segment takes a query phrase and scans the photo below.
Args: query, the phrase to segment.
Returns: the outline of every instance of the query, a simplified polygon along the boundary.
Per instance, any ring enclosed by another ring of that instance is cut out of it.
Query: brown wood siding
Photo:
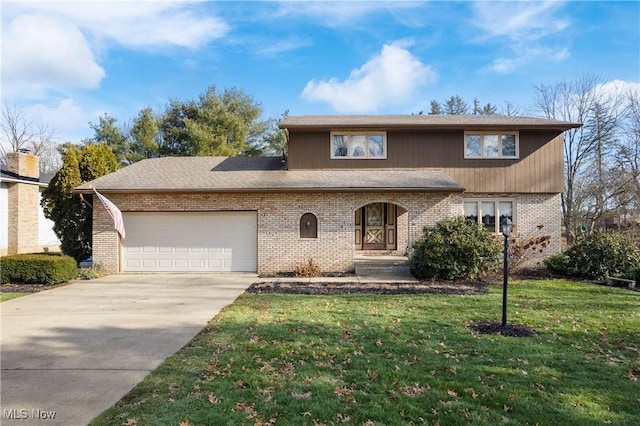
[[[399,168],[440,168],[465,187],[467,192],[500,193],[520,192],[525,193],[557,193],[563,191],[563,168],[562,133],[557,131],[519,131],[519,159],[505,160],[464,159],[464,132],[459,130],[426,132],[408,131],[387,131],[387,158],[382,160],[330,159],[330,131],[290,131],[288,163],[289,169]]]

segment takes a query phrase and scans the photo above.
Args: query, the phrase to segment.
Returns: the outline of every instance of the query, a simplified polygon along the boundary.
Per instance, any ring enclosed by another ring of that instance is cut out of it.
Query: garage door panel
[[[172,262],[171,260],[163,259],[159,259],[157,263],[157,264],[158,269],[168,270],[172,269]]]
[[[152,259],[143,259],[141,265],[142,268],[156,269],[157,267],[156,261]]]
[[[128,237],[123,241],[123,271],[129,271],[230,271],[255,272],[257,268],[257,212],[225,212],[191,213],[124,213],[124,219]]]

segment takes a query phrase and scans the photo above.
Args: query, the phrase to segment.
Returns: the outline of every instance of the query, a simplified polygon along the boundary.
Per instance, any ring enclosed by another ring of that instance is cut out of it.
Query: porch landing
[[[409,262],[407,256],[377,255],[359,254],[354,256],[355,272],[359,282],[419,282],[410,274]]]

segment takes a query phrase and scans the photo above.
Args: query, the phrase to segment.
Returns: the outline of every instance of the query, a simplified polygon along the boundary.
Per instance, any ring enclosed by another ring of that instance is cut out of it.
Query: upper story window
[[[519,152],[519,136],[518,132],[465,132],[465,145],[464,158],[475,159],[518,158]]]
[[[343,158],[358,159],[386,159],[386,132],[331,132],[331,159]]]

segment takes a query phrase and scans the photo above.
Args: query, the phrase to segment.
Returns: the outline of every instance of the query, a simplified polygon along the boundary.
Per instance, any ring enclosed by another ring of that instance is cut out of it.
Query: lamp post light
[[[512,221],[508,217],[504,217],[501,221],[501,231],[504,237],[504,247],[503,254],[504,252],[503,269],[504,272],[503,277],[503,292],[502,315],[501,331],[504,333],[507,321],[507,295],[508,273],[508,239],[511,234],[512,230]]]

